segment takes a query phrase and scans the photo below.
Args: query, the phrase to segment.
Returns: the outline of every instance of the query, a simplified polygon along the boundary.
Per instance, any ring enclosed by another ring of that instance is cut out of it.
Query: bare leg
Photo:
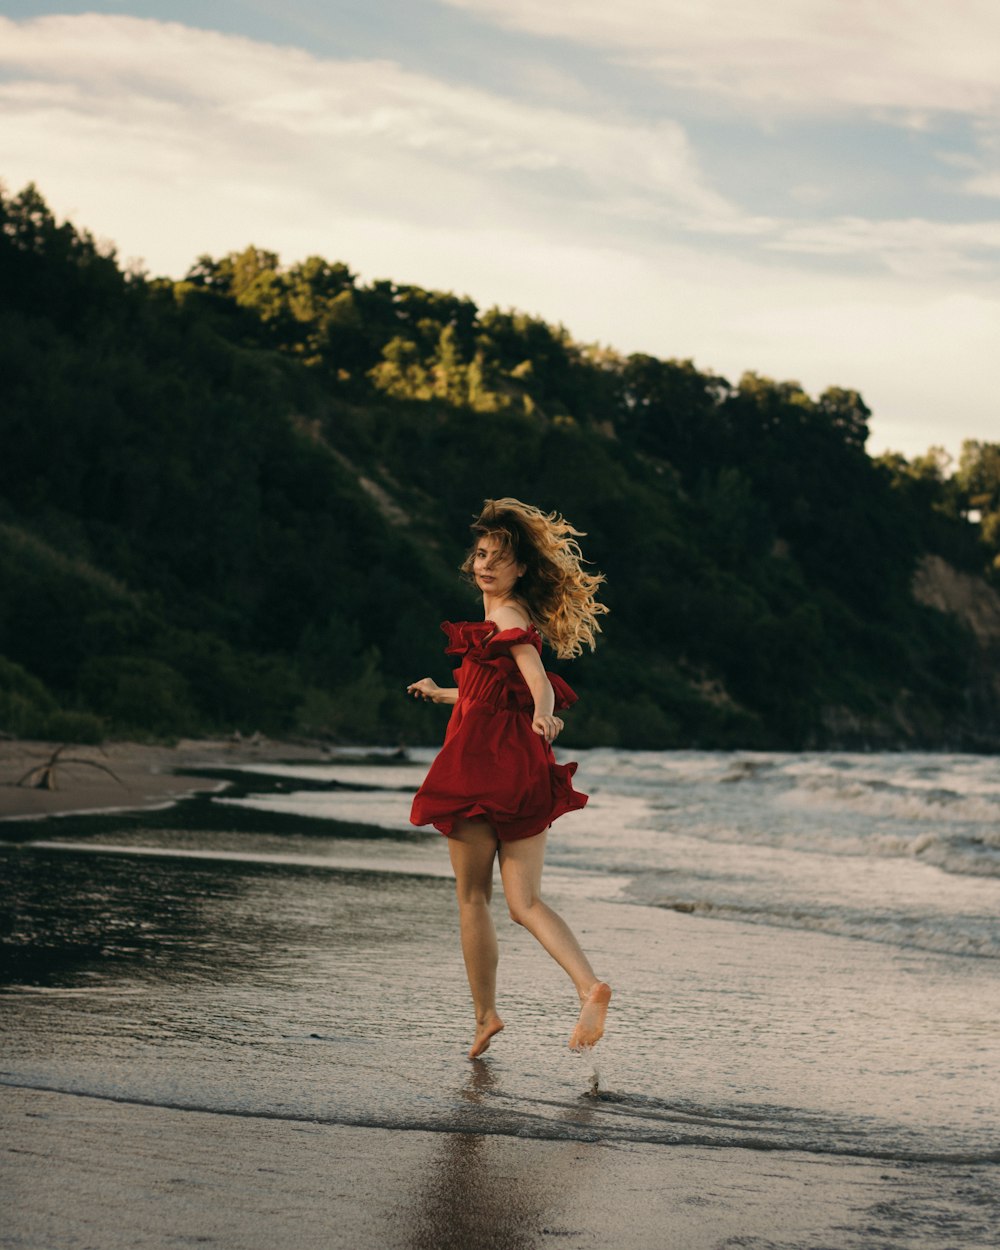
[[[455,874],[463,955],[476,1015],[477,1032],[468,1057],[473,1058],[483,1053],[489,1046],[491,1038],[505,1026],[496,1009],[496,973],[498,958],[497,939],[489,908],[492,891],[493,864],[497,849],[497,838],[492,828],[484,819],[457,822],[448,840],[452,866]]]
[[[538,835],[500,844],[500,866],[504,889],[511,917],[530,932],[573,980],[581,1002],[580,1018],[569,1044],[575,1049],[594,1045],[602,1035],[611,992],[606,983],[599,981],[575,936],[562,918],[541,899],[541,880],[547,835],[547,829]]]

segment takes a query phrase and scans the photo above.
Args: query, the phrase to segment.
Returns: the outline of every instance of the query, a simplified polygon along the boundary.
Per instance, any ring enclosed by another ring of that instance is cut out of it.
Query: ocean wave
[[[1000,837],[995,831],[1000,823],[1000,799],[987,794],[972,796],[935,786],[904,786],[881,780],[866,780],[844,777],[809,777],[805,783],[776,797],[774,801],[777,805],[808,810],[850,810],[859,814],[908,821],[928,821],[984,825],[993,830],[999,847]]]
[[[934,867],[953,875],[1000,879],[1000,847],[997,836],[985,831],[968,834],[960,830],[942,832],[924,829],[913,832],[882,828],[863,831],[812,826],[791,828],[769,827],[760,829],[736,828],[724,823],[701,822],[684,826],[683,833],[712,843],[746,847],[765,847],[814,855],[831,855],[840,858],[888,859],[903,858]],[[673,807],[662,809],[651,803],[651,823],[664,834],[680,832],[670,817],[662,820],[660,811],[675,812]],[[618,866],[616,871],[628,871],[626,863]]]
[[[806,753],[766,752],[629,751],[601,748],[577,752],[582,771],[613,785],[620,781],[686,785],[747,783],[749,787],[773,785],[797,786],[815,779],[851,778],[866,783],[902,784],[912,789],[946,789],[962,794],[980,794],[1000,798],[1000,787],[995,760],[989,757],[906,753]]]
[[[944,838],[932,837],[925,840],[917,839],[918,847],[913,851],[922,861],[955,875],[1000,878],[1000,848],[995,841],[987,841],[984,835],[980,838]]]
[[[804,902],[724,900],[686,890],[678,890],[676,883],[662,874],[646,873],[634,878],[622,893],[623,900],[705,918],[808,931],[941,954],[995,959],[1000,958],[1000,932],[994,915],[980,917],[893,912],[871,913],[847,906],[824,907]]]
[[[954,875],[1000,879],[1000,789],[995,762],[981,757],[779,755],[711,754],[665,758],[666,753],[624,753],[621,761],[605,756],[595,778],[591,758],[581,762],[581,782],[599,794],[613,826],[629,832],[629,841],[644,852],[639,867],[666,867],[677,836],[745,848],[770,847],[808,855],[821,854],[872,859],[905,857]],[[653,829],[661,836],[658,850],[642,830]],[[622,806],[619,820],[613,810],[616,799]],[[609,844],[610,853],[617,855],[617,845]]]
[[[957,1164],[991,1164],[1000,1162],[1000,1149],[932,1149],[926,1137],[893,1125],[863,1126],[856,1121],[803,1112],[799,1109],[744,1106],[707,1107],[637,1094],[592,1089],[573,1100],[546,1100],[535,1107],[503,1106],[503,1098],[483,1099],[481,1104],[433,1106],[417,1111],[412,1107],[330,1111],[304,1104],[302,1108],[234,1105],[221,1098],[210,1101],[135,1091],[101,1089],[72,1082],[44,1081],[7,1072],[0,1075],[0,1086],[43,1091],[122,1104],[238,1117],[244,1119],[416,1131],[514,1137],[533,1140],[692,1146],[893,1161]]]

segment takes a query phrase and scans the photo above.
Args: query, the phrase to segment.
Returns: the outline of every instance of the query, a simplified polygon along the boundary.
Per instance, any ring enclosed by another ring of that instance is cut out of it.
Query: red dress
[[[557,764],[550,744],[532,730],[534,699],[509,649],[516,645],[534,645],[541,653],[542,638],[535,627],[499,630],[492,621],[441,623],[449,641],[445,653],[464,657],[456,675],[459,694],[447,728],[444,744],[413,800],[410,820],[413,825],[431,824],[447,836],[459,818],[485,817],[503,842],[540,834],[557,816],[584,807],[589,796],[573,790],[572,779],[577,763]],[[555,694],[556,711],[573,705],[578,697],[557,674],[547,673]]]

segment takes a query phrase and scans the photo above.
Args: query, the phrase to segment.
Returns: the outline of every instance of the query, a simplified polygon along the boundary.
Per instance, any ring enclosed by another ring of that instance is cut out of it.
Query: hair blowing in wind
[[[581,654],[585,645],[594,651],[601,627],[597,618],[610,610],[596,599],[596,592],[605,579],[604,574],[587,572],[582,566],[585,562],[577,538],[585,536],[556,512],[548,513],[510,497],[485,501],[482,511],[471,527],[477,537],[493,537],[499,541],[501,554],[508,554],[527,567],[517,587],[517,597],[529,612],[539,631],[561,659],[575,658]],[[462,565],[463,574],[472,575],[472,552]]]

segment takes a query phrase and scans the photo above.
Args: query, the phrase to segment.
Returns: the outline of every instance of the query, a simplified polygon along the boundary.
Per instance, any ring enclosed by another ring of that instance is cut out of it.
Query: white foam
[[[407,792],[381,791],[356,792],[352,791],[298,791],[287,794],[266,794],[237,798],[216,798],[213,803],[223,806],[307,817],[318,820],[330,820],[359,823],[389,829],[414,830],[408,819],[413,795]]]
[[[854,915],[842,909],[818,910],[769,908],[717,902],[705,898],[695,899],[667,895],[659,899],[643,898],[644,903],[714,919],[730,920],[824,933],[829,935],[891,944],[905,948],[955,955],[1000,958],[1000,934],[987,918],[978,925],[959,928],[935,924],[933,916],[922,922],[919,917],[888,914],[864,916]]]
[[[109,843],[36,840],[22,845],[43,850],[82,852],[98,855],[117,855],[287,866],[390,873],[439,878],[452,876],[447,860],[437,860],[406,844],[394,844],[391,850],[383,846],[360,855],[345,854],[335,847],[321,854],[263,852],[251,850],[200,849],[166,845],[153,846]]]
[[[283,764],[241,765],[235,770],[254,775],[263,775],[346,785],[386,788],[418,787],[427,771],[427,765],[417,761],[407,764],[345,764],[341,763],[290,765]]]
[[[905,820],[1000,824],[1000,800],[983,795],[971,799],[932,786],[880,789],[860,780],[822,777],[810,780],[807,785],[779,796],[775,801],[783,806],[810,809],[849,808],[863,814]]]
[[[581,895],[593,887],[607,897],[609,873],[623,885],[649,878],[646,902],[668,906],[690,900],[697,915],[811,929],[955,954],[1000,953],[1000,806],[994,794],[995,762],[974,757],[697,752],[623,752],[596,750],[578,753],[577,787],[591,796],[588,805],[553,824],[547,857],[552,869],[579,876]],[[213,800],[216,804],[411,832],[409,791],[367,790],[271,794]],[[413,765],[385,767],[306,766],[302,775],[363,783],[400,781]],[[970,783],[966,790],[949,790],[942,780],[962,776]]]

